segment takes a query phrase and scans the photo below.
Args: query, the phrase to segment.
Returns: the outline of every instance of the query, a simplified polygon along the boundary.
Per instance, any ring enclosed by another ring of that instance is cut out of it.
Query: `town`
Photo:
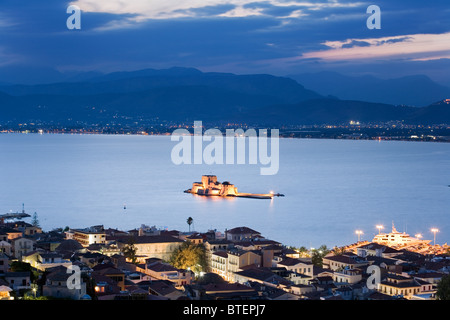
[[[126,231],[108,228],[100,225],[77,229],[67,227],[46,232],[41,229],[36,214],[30,223],[25,222],[20,215],[6,215],[0,222],[0,300],[235,300],[256,301],[265,300],[448,300],[448,291],[450,266],[450,247],[446,244],[440,245],[430,240],[422,240],[396,231],[393,225],[391,233],[382,234],[379,226],[380,233],[371,241],[360,241],[341,247],[308,249],[290,247],[271,239],[265,238],[261,233],[246,226],[233,227],[222,232],[215,230],[204,232],[189,231],[194,219],[188,217],[189,232],[163,229],[142,225],[138,228]],[[78,286],[71,285],[78,269],[79,280]],[[368,270],[377,269],[377,279],[373,282],[374,274]]]
[[[431,125],[407,124],[401,121],[395,121],[371,123],[364,123],[356,120],[352,120],[346,123],[336,124],[296,125],[284,125],[279,127],[279,138],[328,139],[394,141],[450,142],[450,126],[446,124]],[[0,134],[14,133],[61,134],[105,134],[170,136],[176,129],[193,129],[192,123],[186,123],[163,121],[159,119],[144,119],[139,118],[127,118],[123,121],[100,123],[77,122],[76,124],[57,124],[38,121],[26,123],[6,122],[0,121]],[[208,126],[216,128],[224,132],[228,129],[237,130],[242,128],[243,130],[264,128],[264,125],[239,123],[208,122]]]

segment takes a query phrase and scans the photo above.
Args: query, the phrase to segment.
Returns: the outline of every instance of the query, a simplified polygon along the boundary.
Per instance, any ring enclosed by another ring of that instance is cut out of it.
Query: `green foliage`
[[[34,212],[31,223],[34,227],[40,227],[40,226],[37,214],[38,213]]]
[[[36,297],[32,294],[34,293],[28,293],[24,295],[23,299],[26,300],[49,300],[49,298],[45,296],[40,296]]]
[[[194,244],[190,241],[186,241],[178,248],[174,251],[169,260],[169,263],[175,267],[181,269],[189,269],[197,274],[206,270],[207,266],[206,257],[206,250],[203,244]]]
[[[30,272],[30,279],[31,281],[35,281],[39,276],[39,272],[32,267],[29,263],[18,261],[12,261],[10,265],[10,270],[13,272]]]
[[[329,253],[331,251],[325,246],[327,245],[322,245],[317,249],[313,249],[311,252],[312,263],[316,266],[321,267],[322,267],[322,265],[323,257]]]
[[[344,247],[338,248],[340,247],[335,246],[332,251],[334,255],[343,255],[346,251]]]
[[[439,300],[450,300],[450,275],[444,275],[437,285],[436,299]]]
[[[136,255],[137,249],[135,245],[135,241],[133,237],[130,237],[128,242],[121,250],[125,257],[131,261],[131,263],[135,264],[137,262],[137,258]]]

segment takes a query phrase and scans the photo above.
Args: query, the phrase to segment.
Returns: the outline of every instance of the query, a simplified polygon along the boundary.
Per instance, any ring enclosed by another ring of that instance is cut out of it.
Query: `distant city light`
[[[376,225],[377,230],[378,228],[379,234],[381,233],[381,229],[384,229],[384,226],[382,225]]]
[[[358,236],[358,242],[360,242],[360,237],[363,233],[363,231],[361,230],[356,230],[355,232]]]
[[[436,233],[440,231],[436,228],[432,228],[431,231],[432,233],[433,231],[434,237],[434,246],[436,243]]]

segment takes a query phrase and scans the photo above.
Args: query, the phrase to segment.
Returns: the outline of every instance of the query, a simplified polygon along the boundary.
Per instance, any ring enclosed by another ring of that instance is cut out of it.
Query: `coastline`
[[[427,136],[417,137],[381,136],[366,137],[362,134],[359,136],[349,136],[344,134],[338,135],[328,134],[330,135],[315,136],[306,134],[304,135],[295,135],[289,134],[290,131],[285,132],[281,131],[279,137],[283,139],[298,139],[321,140],[352,140],[375,141],[391,141],[416,142],[450,143],[450,125],[449,128],[443,130],[449,130],[448,136]],[[45,134],[66,135],[100,135],[145,136],[170,136],[172,132],[145,132],[141,130],[122,132],[119,129],[114,132],[87,130],[44,130],[41,132],[42,129],[36,130],[6,130],[0,131],[0,134],[36,134],[41,135]],[[308,131],[298,131],[302,133],[308,133]],[[194,134],[190,132],[189,136],[194,136]]]

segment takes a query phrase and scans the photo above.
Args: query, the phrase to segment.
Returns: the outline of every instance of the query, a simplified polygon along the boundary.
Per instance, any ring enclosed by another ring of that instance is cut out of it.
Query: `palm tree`
[[[187,224],[189,225],[189,233],[190,231],[190,227],[193,222],[193,218],[191,217],[190,216],[187,220]]]

